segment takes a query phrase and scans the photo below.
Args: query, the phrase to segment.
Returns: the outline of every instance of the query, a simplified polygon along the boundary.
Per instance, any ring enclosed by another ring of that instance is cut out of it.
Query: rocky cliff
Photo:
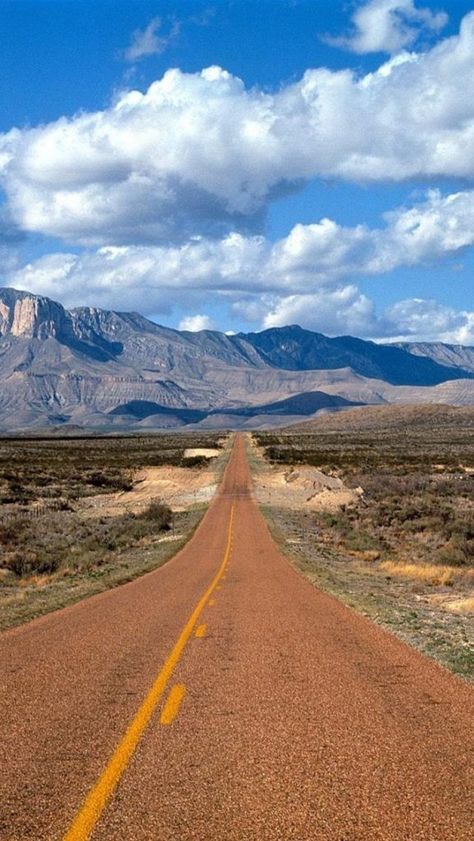
[[[38,296],[12,289],[5,288],[0,290],[0,336],[10,335],[17,337],[46,339],[50,337],[58,338],[63,340],[72,339],[73,335],[73,326],[71,317],[62,306],[46,297]]]

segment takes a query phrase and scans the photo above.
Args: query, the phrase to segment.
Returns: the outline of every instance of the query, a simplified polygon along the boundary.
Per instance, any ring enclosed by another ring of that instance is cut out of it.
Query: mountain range
[[[50,298],[3,287],[0,291],[0,430],[8,431],[48,428],[91,428],[97,430],[170,428],[184,426],[239,428],[286,424],[325,411],[336,411],[364,404],[408,403],[448,403],[454,405],[474,405],[474,348],[435,343],[380,344],[349,336],[330,338],[295,325],[233,335],[207,330],[198,332],[180,331],[160,326],[136,313],[122,313],[87,307],[68,310]]]

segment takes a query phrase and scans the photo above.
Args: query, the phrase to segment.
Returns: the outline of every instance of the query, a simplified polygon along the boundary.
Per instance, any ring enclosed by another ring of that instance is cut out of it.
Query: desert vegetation
[[[432,643],[443,628],[441,646],[444,660],[464,673],[474,674],[474,453],[474,411],[462,410],[457,416],[439,411],[434,407],[425,407],[418,417],[412,408],[405,413],[397,408],[372,423],[364,423],[364,410],[353,412],[281,432],[258,432],[253,436],[269,463],[280,466],[312,465],[328,475],[340,478],[347,487],[362,490],[352,503],[330,510],[292,511],[268,510],[276,529],[289,536],[293,552],[310,575],[317,574],[318,582],[380,619],[401,628],[403,633],[415,624],[423,647],[431,651]],[[461,637],[449,647],[443,636],[449,629],[449,616],[463,617]]]
[[[4,626],[56,606],[57,598],[46,598],[46,591],[61,590],[60,604],[73,593],[84,594],[86,584],[101,581],[101,587],[128,578],[153,565],[149,550],[164,542],[168,553],[158,552],[159,560],[177,549],[173,537],[185,537],[198,520],[203,510],[173,512],[166,500],[151,497],[137,510],[117,510],[90,504],[89,500],[130,495],[140,469],[173,466],[192,471],[201,470],[209,460],[199,456],[187,458],[184,451],[189,448],[219,448],[218,435],[183,434],[108,438],[48,439],[4,439],[0,441],[0,602],[6,610],[2,611]],[[148,559],[143,567],[144,552]]]
[[[428,563],[459,568],[474,567],[474,425],[455,428],[381,429],[363,433],[350,428],[332,431],[272,433],[256,433],[255,438],[265,449],[265,455],[273,463],[314,465],[324,472],[342,478],[348,487],[364,489],[360,503],[343,508],[337,513],[315,515],[318,528],[323,532],[330,531],[332,540],[349,550],[375,552],[381,557],[407,559],[415,563]]]

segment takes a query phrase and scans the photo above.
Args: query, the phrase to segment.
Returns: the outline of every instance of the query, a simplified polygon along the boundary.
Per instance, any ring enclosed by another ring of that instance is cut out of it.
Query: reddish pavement
[[[90,838],[97,841],[344,841],[470,841],[474,836],[474,690],[298,576],[278,551],[250,494],[251,483],[242,440],[239,436],[220,491],[192,540],[177,557],[155,573],[0,635],[1,700],[0,705],[0,838],[4,841],[55,841]],[[119,780],[109,784],[113,751],[123,752],[123,737],[181,635],[182,640],[190,616],[225,561],[228,548],[229,564],[189,631],[163,692]],[[83,805],[104,770],[108,795],[86,832]],[[227,542],[233,508],[232,543]]]

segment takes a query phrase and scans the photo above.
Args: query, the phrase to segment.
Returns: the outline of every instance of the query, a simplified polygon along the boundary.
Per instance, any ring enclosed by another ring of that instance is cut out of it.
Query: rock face
[[[157,325],[136,313],[118,313],[83,306],[70,312],[48,298],[12,289],[0,289],[0,429],[11,430],[62,425],[78,425],[88,428],[151,428],[176,427],[186,424],[217,427],[254,427],[286,423],[323,411],[343,410],[354,404],[413,403],[424,402],[462,404],[474,404],[474,370],[468,365],[472,348],[458,349],[454,355],[449,346],[418,346],[413,353],[408,347],[383,346],[351,337],[331,338],[293,326],[231,336],[214,331],[189,332],[174,330]]]
[[[37,296],[11,289],[1,289],[0,294],[0,336],[10,335],[18,337],[46,339],[52,337],[65,339],[73,337],[72,321],[71,317],[61,305],[45,297]]]

